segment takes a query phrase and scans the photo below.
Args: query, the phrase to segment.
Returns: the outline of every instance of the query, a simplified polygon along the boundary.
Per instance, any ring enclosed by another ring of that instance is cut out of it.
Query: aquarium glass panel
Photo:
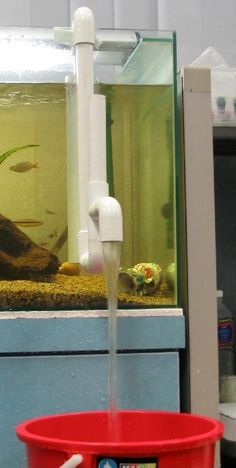
[[[1,131],[0,164],[1,179],[0,190],[0,306],[2,310],[71,309],[103,309],[107,307],[105,279],[103,274],[89,274],[75,261],[71,261],[69,253],[71,246],[73,251],[78,241],[68,228],[71,219],[76,219],[75,205],[70,205],[71,193],[79,198],[78,181],[74,175],[77,171],[71,162],[77,150],[76,87],[74,78],[73,49],[69,44],[63,45],[54,44],[52,29],[2,28],[0,32],[0,50],[9,51],[2,56],[9,58],[0,65],[0,125]],[[107,174],[110,195],[119,201],[123,212],[124,238],[122,245],[118,297],[119,308],[150,308],[178,306],[177,255],[176,168],[178,164],[175,121],[176,117],[176,95],[175,38],[171,32],[143,31],[114,31],[102,30],[98,32],[94,55],[96,92],[106,96],[106,122]]]

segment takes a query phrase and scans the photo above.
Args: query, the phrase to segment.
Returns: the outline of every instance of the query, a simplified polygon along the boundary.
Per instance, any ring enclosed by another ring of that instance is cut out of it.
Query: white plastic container
[[[232,403],[236,402],[236,375],[225,375],[220,378],[220,402],[223,403]]]

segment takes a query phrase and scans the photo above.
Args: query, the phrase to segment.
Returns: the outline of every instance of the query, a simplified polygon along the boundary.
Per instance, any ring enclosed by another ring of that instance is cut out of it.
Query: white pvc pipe
[[[77,103],[77,108],[78,130],[77,134],[78,142],[78,168],[79,172],[78,176],[79,192],[79,206],[80,228],[78,235],[78,242],[79,248],[78,261],[84,252],[88,252],[88,190],[89,168],[89,112],[90,98],[94,91],[93,49],[95,38],[94,18],[92,12],[87,7],[77,9],[74,16],[74,36],[76,60]]]
[[[78,454],[77,455],[75,454],[67,461],[62,465],[58,468],[75,468],[79,466],[82,463],[83,459],[82,455]]]
[[[88,247],[88,254],[86,258],[87,264],[87,269],[91,272],[98,273],[104,270],[104,261],[102,247],[102,242],[123,241],[123,231],[122,214],[120,205],[115,198],[107,196],[102,196],[97,198],[93,205],[91,205],[89,211],[90,218],[90,223]]]
[[[84,232],[88,232],[88,199],[87,201],[88,187],[89,161],[89,99],[93,92],[93,66],[92,58],[93,46],[90,44],[82,44],[80,45],[76,45],[76,60],[77,82],[77,101],[78,135],[78,143],[77,141],[79,164],[79,175],[78,180],[80,195],[79,203],[80,223],[80,231]]]
[[[74,18],[74,38],[76,53],[77,108],[78,122],[78,165],[79,173],[78,177],[79,189],[79,207],[80,229],[78,233],[79,255],[79,262],[91,272],[103,272],[103,256],[101,242],[106,241],[122,241],[122,215],[119,203],[113,198],[108,196],[108,185],[106,181],[106,112],[105,97],[100,95],[94,95],[93,49],[95,38],[94,20],[92,12],[86,6],[76,10]]]
[[[105,182],[107,177],[106,172],[106,101],[105,96],[96,94],[90,97],[90,113],[89,117],[90,121],[89,123],[90,127],[90,152],[89,175],[89,181],[99,182]]]
[[[97,200],[94,205],[90,207],[90,211],[89,212],[90,216],[94,218],[95,222],[99,224],[99,238],[101,242],[116,241],[123,241],[123,231],[122,214],[120,205],[116,199],[108,196],[109,197],[104,197]]]
[[[93,95],[90,99],[90,151],[88,199],[89,210],[97,200],[108,196],[109,189],[106,180],[106,106],[105,97],[101,95]],[[90,271],[97,272],[103,271],[103,255],[99,232],[99,227],[97,222],[90,215],[89,220],[89,233],[88,240],[89,257]]]

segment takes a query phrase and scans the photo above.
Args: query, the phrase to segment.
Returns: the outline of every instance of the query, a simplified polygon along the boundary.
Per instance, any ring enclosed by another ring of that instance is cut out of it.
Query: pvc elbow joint
[[[89,212],[90,216],[98,223],[98,228],[99,238],[101,242],[112,241],[123,241],[123,232],[122,213],[120,205],[116,199],[112,197],[107,196],[98,199],[90,209]]]

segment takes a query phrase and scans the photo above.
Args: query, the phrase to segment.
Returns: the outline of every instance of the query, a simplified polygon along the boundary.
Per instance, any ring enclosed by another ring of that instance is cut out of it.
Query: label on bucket
[[[158,460],[155,458],[120,458],[116,457],[112,458],[99,457],[97,460],[97,467],[100,468],[158,468]]]

